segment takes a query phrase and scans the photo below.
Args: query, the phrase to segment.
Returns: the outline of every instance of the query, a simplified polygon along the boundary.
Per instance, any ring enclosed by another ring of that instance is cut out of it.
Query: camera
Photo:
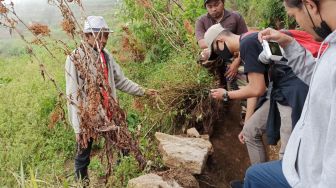
[[[262,43],[263,48],[265,52],[266,57],[271,60],[274,61],[280,61],[283,57],[284,50],[283,52],[283,50],[278,43],[273,41],[269,41],[263,40]]]

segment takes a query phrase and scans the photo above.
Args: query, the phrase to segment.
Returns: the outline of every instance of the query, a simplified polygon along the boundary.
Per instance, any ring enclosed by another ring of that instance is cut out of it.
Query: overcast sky
[[[26,0],[12,0],[12,2],[14,2],[16,4],[20,3]],[[9,3],[11,1],[9,0],[5,0],[5,3]],[[25,1],[29,1],[31,0],[27,0]]]
[[[28,25],[35,23],[47,24],[49,27],[56,28],[60,29],[60,23],[63,18],[60,13],[56,6],[50,5],[48,4],[48,0],[12,0],[14,3],[14,7],[16,12],[23,21]],[[115,4],[121,2],[121,0],[81,0],[85,8],[85,15],[100,15],[105,16],[109,15],[111,17],[116,10],[113,8]],[[0,39],[10,37],[8,29],[0,26]],[[81,15],[78,6],[71,4],[74,6],[71,6],[74,13],[78,19]],[[6,4],[10,2],[10,0],[5,0]],[[19,23],[18,28],[22,29]],[[100,5],[104,4],[104,6]]]

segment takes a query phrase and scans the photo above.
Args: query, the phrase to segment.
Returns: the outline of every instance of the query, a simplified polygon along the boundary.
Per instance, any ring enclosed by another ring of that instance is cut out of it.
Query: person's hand
[[[283,48],[287,47],[294,39],[288,35],[285,34],[279,31],[275,30],[271,28],[268,28],[264,30],[259,32],[258,34],[258,38],[261,43],[263,39],[264,40],[270,41],[271,40],[277,42]]]
[[[244,138],[243,131],[241,131],[238,136],[239,141],[243,144],[245,144],[245,139]]]
[[[81,138],[80,134],[78,133],[75,134],[76,138],[76,141],[78,144]]]
[[[200,55],[201,55],[201,59],[204,60],[208,60],[210,55],[209,49],[207,48],[203,49],[203,50]]]
[[[226,90],[222,88],[217,88],[219,89],[213,89],[211,90],[211,94],[212,98],[220,100],[223,100],[223,95],[226,91]]]
[[[156,96],[160,93],[156,90],[154,89],[145,89],[145,92],[144,92],[146,96],[150,96],[151,97]]]
[[[229,66],[228,64],[228,69],[225,74],[226,78],[231,79],[235,78],[235,77],[237,74],[240,63],[239,58],[236,58]]]

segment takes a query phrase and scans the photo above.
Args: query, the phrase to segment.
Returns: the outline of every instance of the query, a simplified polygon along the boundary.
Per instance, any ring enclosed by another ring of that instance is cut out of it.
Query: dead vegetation
[[[35,23],[31,25],[30,25],[28,29],[36,35],[39,36],[37,35],[45,36],[49,36],[51,31],[47,25],[44,25],[39,23]]]
[[[145,99],[148,101],[142,101],[145,103],[156,108],[159,115],[154,123],[157,124],[170,114],[172,118],[173,123],[176,127],[184,132],[189,128],[194,127],[202,134],[212,134],[213,127],[216,121],[220,118],[220,114],[223,110],[225,106],[221,101],[218,101],[211,98],[210,93],[211,85],[200,85],[196,83],[181,83],[175,86],[170,85],[162,88],[158,91],[162,94],[155,99]],[[140,109],[142,108],[142,103],[136,100],[134,106]]]
[[[127,26],[123,26],[122,29],[124,31],[124,35],[122,37],[122,49],[124,52],[128,52],[130,54],[130,58],[135,61],[140,62],[144,60],[145,58],[145,52],[144,48],[138,41],[134,35]]]

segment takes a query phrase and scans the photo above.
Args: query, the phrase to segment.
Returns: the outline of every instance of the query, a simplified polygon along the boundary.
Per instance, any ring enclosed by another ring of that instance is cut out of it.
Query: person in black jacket
[[[246,143],[250,158],[251,164],[261,163],[266,161],[266,154],[264,145],[262,141],[262,135],[267,131],[268,143],[276,145],[281,136],[281,148],[278,157],[282,157],[289,137],[292,129],[300,115],[305,98],[308,90],[308,86],[293,74],[289,67],[281,65],[271,65],[262,63],[258,60],[259,54],[264,50],[258,39],[258,32],[241,35],[235,35],[218,24],[211,27],[205,35],[205,39],[210,47],[212,47],[210,53],[215,53],[224,58],[229,57],[235,52],[240,52],[241,59],[244,64],[244,71],[248,79],[248,84],[241,89],[234,91],[230,91],[220,88],[211,90],[212,97],[216,99],[226,101],[236,99],[243,99],[250,98],[248,101],[246,120],[243,130],[239,135],[239,139],[242,143]],[[273,84],[273,91],[271,88]]]

